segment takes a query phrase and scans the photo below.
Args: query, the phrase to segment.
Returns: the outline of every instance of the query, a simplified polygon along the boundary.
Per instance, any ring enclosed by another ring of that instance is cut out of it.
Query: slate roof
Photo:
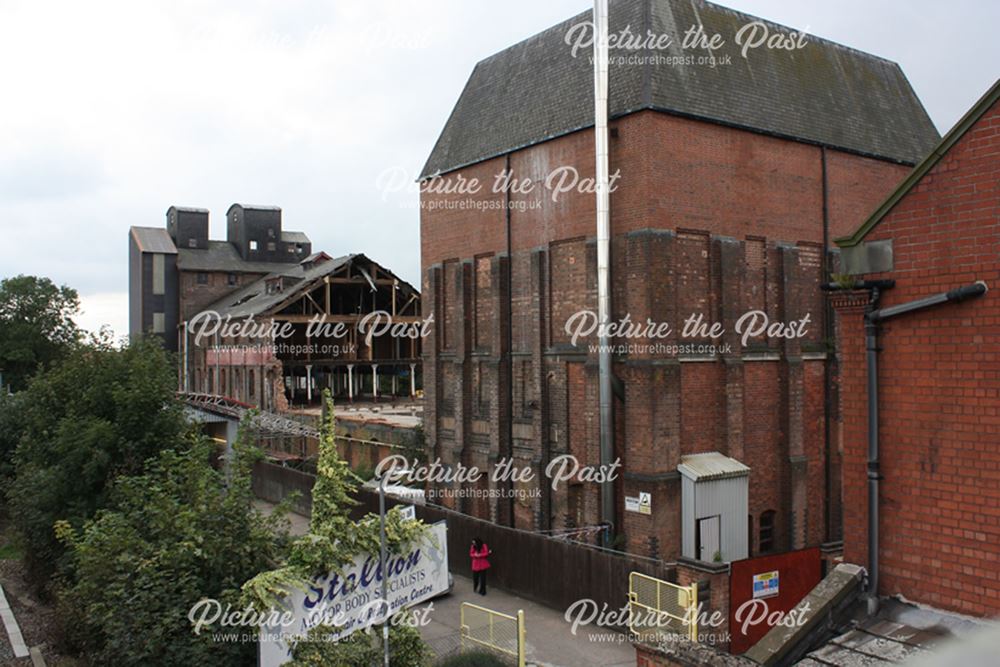
[[[252,315],[256,316],[269,314],[273,308],[314,288],[316,281],[336,271],[345,265],[356,261],[368,264],[372,261],[363,254],[350,254],[314,264],[308,259],[291,266],[286,266],[265,276],[222,298],[202,310],[216,312],[222,317],[229,316],[234,319],[241,319]],[[267,282],[278,277],[284,278],[282,291],[267,293]],[[400,287],[416,292],[410,284],[400,279],[399,283]],[[326,254],[317,253],[313,256]]]
[[[221,317],[229,316],[235,319],[241,319],[251,315],[257,316],[266,313],[271,309],[303,291],[317,279],[334,272],[360,255],[352,254],[324,261],[306,269],[306,262],[298,263],[273,272],[234,292],[229,294],[202,310],[217,312]],[[267,293],[267,282],[278,277],[286,278],[293,284],[273,293]]]
[[[610,51],[609,113],[613,119],[641,109],[652,109],[818,144],[907,164],[916,164],[934,145],[940,136],[897,63],[810,35],[802,50],[755,48],[744,59],[734,37],[740,28],[758,18],[701,0],[610,0],[610,34],[615,35],[627,26],[634,35],[671,35],[673,44],[666,48],[640,51],[614,47]],[[566,33],[575,25],[592,20],[589,10],[477,63],[420,175],[424,179],[593,125],[593,84],[592,47],[582,48],[574,58]],[[685,30],[700,23],[708,35],[718,33],[726,40],[715,56],[731,58],[731,63],[714,67],[646,59],[640,65],[615,61],[615,56],[697,56],[701,50],[680,48]],[[770,32],[792,30],[764,20]]]
[[[141,252],[148,253],[177,254],[177,250],[174,243],[166,229],[145,227],[131,226],[130,232],[137,246]]]
[[[299,262],[283,263],[246,261],[242,258],[234,245],[227,241],[219,241],[209,240],[207,249],[197,249],[181,248],[177,250],[178,256],[177,265],[180,270],[195,271],[220,271],[236,273],[260,273],[265,274],[296,267]]]

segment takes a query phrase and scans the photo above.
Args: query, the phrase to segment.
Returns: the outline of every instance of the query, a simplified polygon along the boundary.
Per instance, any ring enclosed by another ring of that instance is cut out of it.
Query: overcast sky
[[[378,188],[379,175],[390,169],[416,177],[476,61],[591,7],[587,0],[377,0],[85,1],[0,0],[0,278],[23,273],[49,276],[80,291],[85,311],[79,322],[90,329],[107,322],[120,334],[127,334],[127,232],[130,225],[163,226],[166,209],[173,204],[210,208],[212,237],[225,238],[225,211],[232,202],[278,205],[284,210],[284,229],[306,231],[317,248],[333,253],[364,252],[415,284],[419,282],[419,237],[416,190],[387,195]],[[941,133],[950,128],[1000,74],[1000,4],[994,0],[785,0],[728,0],[722,4],[899,62]]]

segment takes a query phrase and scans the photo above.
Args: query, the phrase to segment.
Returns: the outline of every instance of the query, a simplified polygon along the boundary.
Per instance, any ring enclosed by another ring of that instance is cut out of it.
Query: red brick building
[[[611,196],[612,320],[669,322],[675,333],[669,337],[616,339],[622,344],[662,343],[661,347],[624,347],[614,356],[616,453],[624,467],[617,480],[614,531],[629,551],[666,559],[680,557],[680,456],[717,451],[750,466],[748,521],[751,553],[782,550],[838,539],[840,512],[838,434],[832,410],[836,391],[825,302],[817,286],[825,280],[823,242],[853,230],[939,138],[897,64],[810,36],[800,51],[753,49],[744,56],[733,38],[739,28],[758,19],[701,1],[623,0],[611,3],[611,34],[673,35],[672,47],[650,43],[610,50],[610,172],[618,175]],[[590,466],[599,462],[596,335],[573,340],[565,327],[574,312],[596,309],[595,196],[585,186],[594,173],[592,62],[589,49],[572,50],[588,11],[478,63],[423,170],[421,244],[424,315],[435,315],[434,334],[424,341],[425,430],[435,458],[485,468],[507,457],[537,472],[516,499],[445,498],[463,511],[526,529],[548,530],[599,524],[599,485],[580,482],[553,489],[538,481],[549,462],[567,452]],[[792,340],[756,335],[744,344],[733,328],[740,314],[762,310],[774,321],[811,317],[807,336]],[[713,67],[680,46],[684,31],[694,25],[726,38]],[[715,341],[676,335],[692,313],[723,324],[727,333]],[[651,513],[625,511],[625,499],[650,494]],[[584,184],[557,196],[559,177]]]
[[[879,594],[900,594],[915,601],[972,615],[1000,614],[1000,384],[1000,321],[996,292],[1000,279],[1000,91],[999,81],[853,235],[839,240],[847,267],[869,279],[894,279],[896,285],[882,293],[879,307],[890,307],[985,280],[991,291],[982,297],[940,305],[886,321],[879,332],[878,377],[879,488]],[[870,296],[864,292],[833,296],[837,305],[842,376],[840,397],[844,424],[843,485],[844,495],[858,500],[844,505],[844,558],[868,565],[867,452],[868,401],[863,314]]]

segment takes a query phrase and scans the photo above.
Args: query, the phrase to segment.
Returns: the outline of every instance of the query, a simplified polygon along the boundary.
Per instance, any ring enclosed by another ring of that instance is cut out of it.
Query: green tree
[[[76,291],[66,286],[57,286],[48,278],[21,275],[0,281],[0,367],[5,385],[10,384],[15,391],[25,388],[29,378],[40,368],[62,358],[80,338],[80,333],[71,317],[79,312],[79,301]]]
[[[320,436],[316,483],[313,488],[310,532],[294,540],[285,561],[277,568],[260,573],[243,586],[243,603],[263,613],[281,605],[282,599],[292,590],[306,587],[315,576],[335,571],[341,573],[360,554],[378,553],[380,549],[379,516],[370,514],[357,521],[350,520],[350,508],[357,504],[353,497],[357,492],[359,480],[339,454],[336,447],[334,406],[328,389],[323,395],[326,408]],[[297,665],[363,665],[371,647],[371,636],[366,632],[357,632],[337,643],[324,639],[331,629],[317,626],[305,637],[300,639],[292,651]],[[401,553],[410,544],[426,534],[426,527],[421,521],[405,521],[397,507],[386,514],[387,546],[392,553]],[[401,654],[392,660],[401,667],[418,667],[426,661],[424,646],[415,630],[404,625],[390,627],[390,647],[394,636]]]
[[[14,473],[13,456],[23,433],[23,415],[24,394],[18,394],[8,395],[4,390],[0,389],[0,494],[5,490]]]
[[[238,633],[253,637],[252,627],[217,627],[194,634],[188,615],[193,606],[205,597],[236,609],[241,585],[277,558],[283,541],[279,515],[264,516],[254,508],[251,481],[252,463],[260,453],[247,445],[241,434],[230,469],[230,481],[210,464],[212,448],[204,438],[197,438],[188,451],[165,451],[147,464],[144,474],[118,478],[111,493],[111,508],[102,510],[77,533],[66,523],[59,523],[59,537],[69,545],[75,579],[66,585],[59,604],[72,641],[94,664],[187,666],[253,664],[256,648],[254,641],[219,641],[219,633]]]
[[[15,478],[6,490],[12,519],[25,541],[28,564],[39,579],[48,578],[56,569],[63,551],[52,529],[57,520],[66,520],[77,529],[99,509],[107,506],[107,492],[116,476],[141,473],[146,461],[166,448],[186,447],[182,436],[186,427],[180,403],[175,398],[176,378],[170,358],[156,342],[141,340],[123,349],[115,349],[108,340],[75,347],[64,361],[36,376],[25,391],[18,395],[20,432],[15,453]]]

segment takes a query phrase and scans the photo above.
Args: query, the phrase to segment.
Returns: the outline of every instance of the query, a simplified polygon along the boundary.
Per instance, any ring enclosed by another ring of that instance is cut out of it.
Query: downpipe
[[[879,609],[878,595],[880,574],[879,560],[880,514],[879,494],[882,477],[880,472],[878,356],[879,350],[879,324],[886,320],[946,303],[955,303],[987,294],[988,288],[984,280],[931,296],[884,308],[878,308],[881,292],[896,285],[894,280],[877,280],[873,281],[858,281],[849,284],[829,283],[820,286],[824,291],[865,290],[871,294],[864,318],[866,358],[868,419],[867,424],[868,449],[867,454],[868,522],[868,572],[867,597],[868,613],[873,616]]]

